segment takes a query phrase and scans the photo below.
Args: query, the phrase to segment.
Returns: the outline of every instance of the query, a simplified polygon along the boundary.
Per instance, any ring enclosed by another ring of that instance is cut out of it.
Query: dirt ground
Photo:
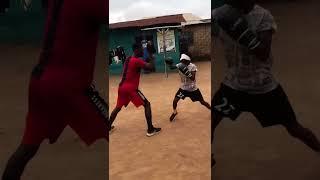
[[[274,127],[262,129],[258,123],[251,114],[244,113],[235,123],[228,120],[223,121],[217,129],[214,150],[216,154],[217,166],[213,170],[213,180],[271,180],[269,179],[282,180],[286,179],[295,180],[318,180],[320,177],[320,155],[313,152],[300,142],[290,137],[282,127]],[[273,53],[275,58],[274,67],[275,76],[280,81],[288,96],[296,113],[298,120],[305,126],[311,128],[320,138],[320,114],[318,113],[320,100],[320,89],[319,70],[320,66],[319,55],[320,30],[319,11],[320,3],[316,1],[296,1],[294,2],[270,3],[265,5],[273,14],[278,24],[278,33],[274,36]],[[219,47],[215,47],[215,62],[213,68],[213,94],[217,89],[222,79],[225,64]]]
[[[18,145],[20,141],[24,129],[25,117],[27,110],[27,95],[29,78],[32,67],[36,64],[39,51],[39,47],[28,45],[0,45],[0,58],[1,88],[0,92],[1,97],[0,110],[1,117],[0,126],[0,171],[1,177],[6,163],[9,157]],[[44,143],[40,151],[27,167],[22,180],[75,180],[73,179],[82,180],[105,180],[108,176],[107,172],[108,166],[107,159],[108,150],[106,141],[102,140],[88,148],[79,139],[74,132],[67,128],[55,145],[50,145]],[[100,46],[97,59],[96,80],[97,84],[101,91],[107,96],[106,92],[108,84],[107,77],[105,72],[106,64],[104,54],[105,47]]]
[[[170,73],[168,80],[163,73],[154,74],[142,75],[140,83],[140,89],[151,103],[152,108],[154,125],[162,128],[162,132],[159,134],[150,138],[146,137],[146,124],[143,107],[137,109],[131,104],[120,112],[114,124],[116,129],[110,136],[109,156],[110,160],[109,164],[110,168],[109,174],[110,180],[140,180],[144,179],[157,180],[209,180],[211,176],[210,167],[210,122],[211,112],[199,103],[192,103],[190,99],[179,102],[178,109],[179,113],[175,122],[171,123],[168,121],[172,111],[172,101],[177,90],[178,90],[180,81],[178,73]],[[210,86],[211,82],[210,75],[211,71],[210,62],[197,62],[198,69],[197,78],[198,85],[205,99],[210,102],[211,93]],[[111,76],[109,80],[110,87],[109,94],[111,111],[115,106],[117,95],[117,87],[120,80],[120,76]]]

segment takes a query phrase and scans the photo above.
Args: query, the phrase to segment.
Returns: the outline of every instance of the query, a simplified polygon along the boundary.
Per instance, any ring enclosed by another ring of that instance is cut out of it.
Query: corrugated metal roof
[[[109,28],[112,29],[131,28],[143,28],[155,26],[170,25],[179,25],[183,22],[186,22],[186,20],[183,14],[178,14],[174,15],[170,15],[157,17],[145,19],[138,20],[132,21],[121,22],[117,23],[109,24]]]
[[[210,24],[211,23],[211,19],[203,19],[199,20],[192,21],[182,22],[181,25],[183,26],[195,25],[200,24]]]

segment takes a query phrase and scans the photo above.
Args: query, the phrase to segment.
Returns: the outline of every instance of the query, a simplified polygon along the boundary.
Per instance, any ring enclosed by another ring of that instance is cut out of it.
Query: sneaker
[[[115,127],[113,126],[111,126],[110,130],[109,128],[109,133],[112,133],[114,131]]]
[[[172,113],[172,115],[170,117],[170,122],[174,121],[176,116],[178,113],[176,112],[177,113]]]
[[[155,127],[150,131],[148,130],[146,135],[148,136],[146,137],[150,137],[153,136],[157,134],[161,131],[161,128],[155,128]]]

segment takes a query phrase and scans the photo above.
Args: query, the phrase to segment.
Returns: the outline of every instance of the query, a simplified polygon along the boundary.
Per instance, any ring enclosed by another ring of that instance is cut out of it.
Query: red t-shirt
[[[108,0],[65,0],[60,12],[55,35],[54,45],[50,56],[49,61],[41,78],[44,86],[48,85],[57,88],[62,87],[65,89],[81,89],[88,86],[92,82],[95,64],[96,52],[101,25],[103,24],[107,25],[108,17]],[[48,14],[45,29],[45,35],[47,34],[49,25],[51,23],[52,13],[52,7],[54,0],[49,0]]]
[[[141,69],[145,66],[146,62],[139,58],[135,57],[131,57],[125,62],[122,75],[122,79],[120,85],[122,87],[126,87],[132,89],[138,89],[139,85]]]

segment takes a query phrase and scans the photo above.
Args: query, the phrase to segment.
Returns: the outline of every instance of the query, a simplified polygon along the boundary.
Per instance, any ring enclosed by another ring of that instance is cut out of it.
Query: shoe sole
[[[155,132],[151,133],[147,133],[146,135],[147,137],[151,137],[160,133],[161,131],[162,130]]]

